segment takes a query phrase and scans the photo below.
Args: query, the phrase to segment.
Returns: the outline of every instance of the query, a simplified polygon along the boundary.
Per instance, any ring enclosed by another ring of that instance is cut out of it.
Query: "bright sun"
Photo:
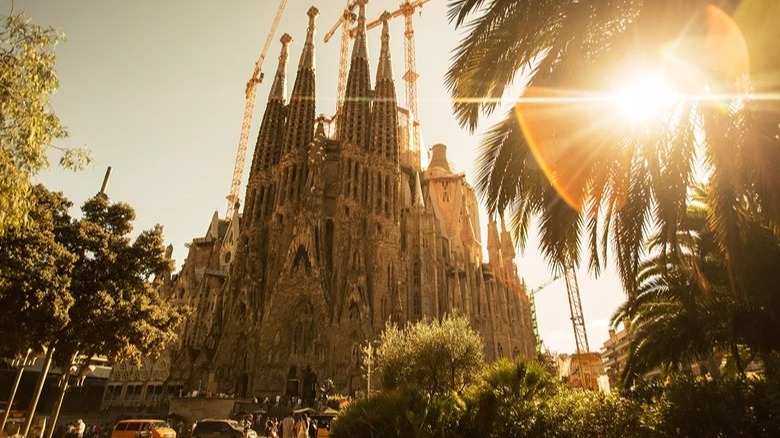
[[[635,77],[624,85],[617,93],[616,100],[618,110],[623,117],[634,124],[648,122],[659,117],[671,108],[676,98],[676,94],[673,89],[665,74],[661,72],[649,74],[643,74]]]

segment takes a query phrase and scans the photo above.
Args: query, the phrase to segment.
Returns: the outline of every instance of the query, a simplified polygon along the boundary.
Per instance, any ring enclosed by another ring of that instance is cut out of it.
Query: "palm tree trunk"
[[[713,379],[717,379],[721,376],[719,364],[715,357],[714,352],[710,352],[707,358],[707,364],[710,374]]]
[[[739,352],[738,347],[736,343],[732,342],[731,347],[731,351],[734,358],[736,368],[739,373],[741,377],[745,377],[745,370]]]

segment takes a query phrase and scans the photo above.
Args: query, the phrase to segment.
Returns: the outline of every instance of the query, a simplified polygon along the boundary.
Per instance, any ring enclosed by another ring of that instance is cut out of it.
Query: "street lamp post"
[[[29,433],[33,420],[37,406],[48,372],[51,365],[55,348],[50,345],[47,349],[46,354],[39,378],[34,392],[23,428],[19,434],[26,437]]]
[[[30,367],[34,365],[35,360],[35,356],[32,349],[28,349],[24,357],[24,358],[19,357],[13,360],[11,364],[12,366],[17,368],[17,372],[7,404],[7,406],[0,422],[0,433],[2,433],[5,429],[6,424],[10,414],[11,409],[13,405],[16,393],[25,367]]]
[[[77,382],[75,386],[83,386],[83,379],[87,374],[96,368],[93,366],[86,366],[89,362],[89,359],[86,364],[79,364],[77,360],[78,353],[74,353],[71,358],[70,363],[62,377],[60,384],[60,392],[57,403],[55,406],[50,425],[46,432],[45,438],[52,438],[53,432],[56,426],[64,399],[68,388],[70,378],[74,373],[80,378]]]

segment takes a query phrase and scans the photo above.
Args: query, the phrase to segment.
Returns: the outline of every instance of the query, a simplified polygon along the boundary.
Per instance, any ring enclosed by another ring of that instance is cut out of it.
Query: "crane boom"
[[[594,389],[586,378],[585,365],[583,361],[586,354],[590,352],[587,334],[579,289],[575,269],[573,263],[569,263],[564,269],[565,279],[573,329],[575,337],[576,352],[575,361],[578,367],[578,372],[580,379],[580,384],[583,389]]]
[[[554,276],[528,293],[530,311],[531,315],[532,325],[536,343],[536,349],[537,353],[542,353],[542,341],[539,332],[538,325],[538,321],[535,300],[535,294],[539,292],[560,278],[559,274]]]
[[[264,75],[262,71],[262,65],[280,20],[283,11],[288,0],[281,0],[262,49],[251,76],[247,83],[245,90],[245,107],[239,140],[229,193],[227,197],[228,203],[226,216],[230,216],[237,208],[239,199],[239,190],[245,162],[247,147],[251,125],[251,121],[254,110],[257,84],[262,82]]]

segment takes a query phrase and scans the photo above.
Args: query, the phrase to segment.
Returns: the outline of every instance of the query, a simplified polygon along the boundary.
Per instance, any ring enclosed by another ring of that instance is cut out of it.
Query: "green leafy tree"
[[[0,235],[9,227],[22,225],[35,202],[32,190],[31,178],[48,165],[47,153],[52,147],[62,151],[60,163],[64,168],[79,169],[91,161],[89,153],[83,148],[61,148],[54,145],[53,141],[67,137],[67,132],[56,115],[51,109],[49,98],[58,89],[58,81],[54,68],[56,60],[54,48],[62,36],[53,29],[40,27],[34,24],[22,14],[12,14],[4,19],[0,34]]]
[[[36,207],[27,225],[18,229],[12,228],[0,241],[0,305],[0,351],[11,354],[28,348],[44,346],[55,349],[55,361],[66,366],[77,354],[85,356],[106,355],[112,362],[124,359],[137,360],[143,355],[159,353],[176,335],[176,328],[182,318],[182,310],[162,300],[157,291],[163,279],[172,269],[172,262],[166,257],[161,227],[143,231],[133,240],[130,235],[135,214],[131,206],[123,203],[111,203],[103,193],[87,200],[82,208],[83,218],[74,221],[68,214],[69,202],[61,194],[48,192],[43,186],[35,186]]]
[[[166,257],[161,225],[142,232],[133,240],[129,237],[136,212],[129,205],[122,203],[111,203],[106,195],[99,194],[85,202],[82,208],[83,218],[75,223],[66,245],[77,258],[74,266],[71,287],[74,303],[69,312],[70,322],[58,334],[54,343],[61,359],[78,352],[88,357],[97,354],[107,355],[111,360],[125,359],[138,360],[144,355],[158,353],[177,336],[175,330],[182,318],[182,310],[162,300],[157,291],[166,275],[172,271],[172,261]]]
[[[467,385],[475,381],[483,364],[483,343],[479,335],[470,328],[466,317],[446,317],[439,321],[424,321],[408,325],[403,330],[391,325],[382,333],[375,361],[375,371],[381,387],[386,390],[407,386],[413,386],[432,394],[463,390]]]
[[[531,129],[521,116],[526,106],[522,103],[484,135],[476,188],[484,195],[490,212],[511,212],[513,234],[524,243],[532,218],[538,218],[541,249],[555,267],[580,260],[580,239],[588,241],[590,268],[598,274],[611,244],[626,291],[632,294],[647,235],[660,228],[661,251],[672,253],[677,250],[677,232],[686,212],[687,198],[700,164],[709,171],[711,186],[707,197],[712,212],[707,218],[719,246],[725,251],[733,294],[745,300],[749,275],[740,259],[746,255],[743,227],[746,221],[744,200],[749,211],[760,211],[761,220],[777,230],[780,223],[780,114],[778,101],[762,98],[777,93],[778,81],[766,79],[779,69],[778,57],[761,50],[778,38],[780,11],[776,1],[750,0],[717,2],[719,10],[705,0],[610,1],[590,0],[549,1],[545,0],[452,0],[449,17],[465,33],[445,78],[453,96],[455,115],[463,126],[476,130],[481,115],[492,113],[518,75],[528,80],[519,97],[545,98],[613,95],[613,87],[624,69],[635,68],[641,72],[658,67],[674,68],[669,59],[692,63],[691,69],[702,73],[693,80],[677,78],[674,85],[681,94],[735,93],[751,97],[694,102],[683,98],[664,114],[665,120],[633,127],[605,117],[605,106],[596,102],[589,105],[564,104],[544,106],[557,114],[536,123],[538,129]],[[749,62],[742,51],[729,58],[708,45],[714,27],[733,29],[732,12],[747,39]],[[679,53],[660,50],[671,47]]]
[[[73,304],[73,297],[70,292],[72,270],[76,257],[63,244],[59,238],[72,223],[67,209],[72,205],[59,193],[53,193],[38,185],[33,188],[34,207],[30,214],[30,219],[25,226],[12,226],[0,238],[0,357],[13,357],[30,347],[36,347],[48,343],[58,331],[64,328],[70,320],[69,311]]]

